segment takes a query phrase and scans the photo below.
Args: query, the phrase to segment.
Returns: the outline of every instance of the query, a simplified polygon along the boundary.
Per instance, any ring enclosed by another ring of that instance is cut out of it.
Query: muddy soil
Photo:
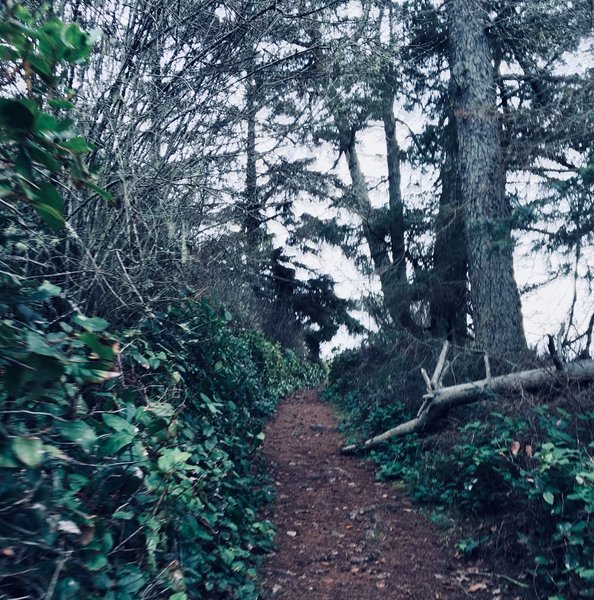
[[[332,407],[321,402],[317,393],[311,390],[299,392],[284,402],[267,428],[263,451],[275,482],[277,499],[269,517],[277,526],[276,551],[263,566],[264,598],[279,600],[310,600],[433,599],[520,600],[525,597],[481,565],[471,565],[456,556],[455,547],[444,542],[443,536],[407,498],[404,492],[389,483],[376,481],[372,464],[362,458],[342,455],[339,450],[343,442]]]

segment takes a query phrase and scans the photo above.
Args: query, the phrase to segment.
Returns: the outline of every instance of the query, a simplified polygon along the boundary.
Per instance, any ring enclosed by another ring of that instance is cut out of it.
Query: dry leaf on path
[[[488,585],[484,582],[479,582],[474,584],[473,584],[467,588],[467,592],[469,593],[473,593],[482,590],[486,590]]]

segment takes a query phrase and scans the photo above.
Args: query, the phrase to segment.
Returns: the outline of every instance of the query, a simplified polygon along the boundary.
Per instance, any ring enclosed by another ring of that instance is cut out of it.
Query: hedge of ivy
[[[4,282],[0,291],[0,371],[3,385],[0,394],[0,597],[133,599],[140,598],[254,598],[257,594],[255,566],[259,555],[270,548],[272,529],[257,513],[265,492],[253,463],[256,449],[263,438],[262,423],[282,394],[297,386],[313,385],[320,377],[319,369],[299,363],[294,356],[256,335],[233,331],[225,312],[206,302],[180,301],[167,311],[117,335],[108,334],[104,320],[77,315],[69,322],[49,323],[41,318],[24,328],[15,315],[14,307],[22,303],[42,316],[44,303],[61,291],[47,284],[26,287]],[[277,381],[277,372],[285,373],[282,382]]]
[[[320,369],[302,362],[258,334],[235,330],[226,311],[212,302],[186,297],[122,330],[111,330],[105,319],[81,314],[60,287],[25,274],[14,252],[45,227],[58,231],[65,226],[63,188],[89,186],[102,202],[111,196],[94,185],[81,156],[90,148],[75,132],[70,100],[58,93],[62,67],[83,60],[91,50],[93,36],[54,18],[37,26],[26,10],[13,5],[13,11],[0,25],[0,54],[4,67],[22,80],[15,96],[0,98],[0,422],[0,598],[137,600],[142,599],[255,598],[257,594],[256,567],[260,556],[271,547],[272,526],[257,515],[267,491],[254,463],[264,421],[280,397],[296,387],[314,385],[321,377]]]

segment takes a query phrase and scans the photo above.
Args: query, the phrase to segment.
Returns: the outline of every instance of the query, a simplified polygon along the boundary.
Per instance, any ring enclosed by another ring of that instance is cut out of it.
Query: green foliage
[[[403,479],[414,500],[436,507],[438,514],[480,517],[499,523],[509,523],[507,532],[497,526],[497,533],[490,537],[482,530],[458,542],[458,550],[465,556],[493,548],[505,538],[506,551],[523,561],[530,560],[539,590],[557,594],[559,598],[594,597],[594,464],[591,458],[594,447],[594,407],[590,393],[585,398],[573,404],[575,410],[542,406],[520,412],[503,402],[506,413],[489,413],[479,407],[465,407],[464,418],[474,414],[476,419],[435,436],[423,437],[411,436],[392,440],[372,454],[379,467],[379,477]],[[371,435],[409,418],[408,398],[400,395],[398,403],[393,401],[392,389],[404,388],[411,365],[407,367],[404,359],[382,354],[382,347],[370,347],[359,352],[353,351],[344,354],[332,365],[330,397],[342,407],[347,430],[363,428],[365,435]],[[386,363],[372,366],[371,357],[379,358],[383,356],[391,366],[399,362],[401,384],[393,382],[399,375],[395,370],[393,379],[377,374],[387,370]],[[572,400],[570,394],[564,401],[571,406]]]
[[[0,402],[2,422],[0,484],[0,535],[8,544],[0,558],[3,579],[0,591],[14,598],[48,588],[57,568],[60,574],[54,597],[58,599],[76,597],[125,599],[147,594],[185,593],[188,598],[219,597],[251,598],[257,596],[254,566],[262,553],[270,549],[272,527],[258,518],[257,509],[264,498],[262,480],[253,467],[254,453],[262,441],[262,419],[270,413],[279,397],[295,387],[312,384],[320,373],[256,334],[234,333],[225,312],[208,303],[185,300],[171,306],[168,311],[114,337],[105,331],[106,322],[80,316],[52,325],[38,318],[34,330],[25,330],[7,304],[2,305],[1,333],[10,334],[10,343],[2,345],[0,355],[3,383]],[[38,288],[30,291],[40,299],[27,305],[39,315],[43,314],[44,292]]]
[[[255,568],[260,556],[271,547],[272,526],[258,517],[257,510],[266,497],[264,482],[254,465],[255,452],[263,439],[262,424],[282,394],[320,380],[321,372],[258,335],[232,329],[228,312],[212,303],[185,298],[123,330],[114,333],[105,319],[81,314],[57,285],[23,276],[8,249],[20,238],[25,238],[35,221],[20,214],[23,203],[33,207],[47,227],[60,227],[64,222],[64,206],[57,185],[85,185],[89,180],[80,156],[90,148],[74,132],[72,122],[43,111],[44,106],[69,111],[70,101],[55,95],[60,67],[84,59],[93,37],[53,18],[37,28],[29,14],[19,7],[0,27],[2,59],[11,63],[28,93],[0,101],[1,200],[0,353],[0,597],[128,600],[151,597],[184,600],[195,598],[254,598],[258,595]],[[102,189],[92,187],[100,197],[109,197]]]
[[[267,388],[268,392],[273,399],[287,395],[291,391],[303,386],[310,387],[317,385],[323,380],[324,375],[320,366],[316,364],[305,362],[296,355],[292,350],[281,347],[279,343],[274,343],[266,339],[261,332],[249,331],[242,335],[248,345],[251,360],[256,369],[268,381]]]
[[[65,24],[54,17],[37,26],[32,16],[23,7],[17,7],[13,13],[0,24],[0,59],[5,72],[10,73],[14,88],[13,97],[0,97],[0,198],[12,204],[23,203],[32,207],[46,224],[57,230],[64,225],[64,199],[60,190],[63,186],[93,184],[81,157],[92,148],[76,133],[73,119],[67,115],[73,107],[66,92],[60,89],[61,70],[65,64],[73,65],[85,59],[89,54],[98,34],[84,32],[75,24]],[[106,199],[111,198],[107,192],[93,186],[96,192]]]

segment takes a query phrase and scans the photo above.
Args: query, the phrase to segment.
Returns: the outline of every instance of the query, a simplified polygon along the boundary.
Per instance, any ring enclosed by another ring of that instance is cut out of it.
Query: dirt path
[[[339,450],[342,440],[331,406],[322,403],[314,391],[302,391],[283,403],[274,419],[267,427],[264,454],[270,462],[277,491],[277,500],[272,517],[277,526],[277,551],[263,567],[265,598],[298,600],[445,599],[474,598],[511,598],[477,586],[477,579],[460,578],[460,567],[452,552],[440,545],[438,534],[403,494],[392,486],[375,480],[372,466],[359,458],[340,455]]]

